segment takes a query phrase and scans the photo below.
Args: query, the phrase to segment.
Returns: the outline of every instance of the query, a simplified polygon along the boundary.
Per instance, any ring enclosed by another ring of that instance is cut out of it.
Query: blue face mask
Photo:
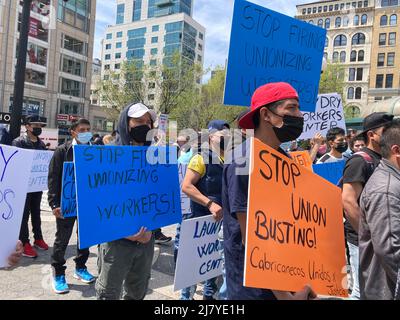
[[[86,132],[84,133],[79,133],[77,137],[77,140],[82,144],[88,144],[92,138],[93,136],[91,132]]]

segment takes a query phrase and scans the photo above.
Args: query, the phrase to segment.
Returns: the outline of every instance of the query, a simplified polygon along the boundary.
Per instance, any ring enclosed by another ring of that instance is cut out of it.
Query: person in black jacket
[[[53,286],[54,291],[59,294],[69,292],[69,288],[66,282],[65,275],[66,266],[65,253],[76,221],[76,217],[63,218],[61,211],[61,197],[63,166],[64,162],[69,162],[73,161],[73,145],[80,144],[89,144],[92,137],[90,123],[87,119],[80,119],[71,126],[70,132],[73,139],[58,147],[55,151],[49,167],[48,185],[49,189],[48,194],[48,200],[51,207],[56,218],[56,236],[54,244],[52,259],[52,265],[54,273]],[[89,256],[89,248],[83,249],[79,249],[79,245],[77,245],[77,257],[74,259],[76,266],[74,277],[85,283],[91,283],[96,279],[87,270],[86,263]]]
[[[34,246],[41,250],[48,250],[48,246],[43,239],[41,227],[41,207],[40,209],[43,191],[28,193],[27,194],[21,226],[19,238],[23,245],[23,256],[31,258],[37,258],[37,251],[31,246],[29,239],[29,226],[28,228],[29,215],[31,219],[34,237]],[[40,150],[47,150],[47,149],[44,143],[39,137],[42,132],[42,128],[46,126],[46,119],[36,115],[32,115],[25,118],[25,123],[26,133],[12,141],[12,146],[25,149]]]

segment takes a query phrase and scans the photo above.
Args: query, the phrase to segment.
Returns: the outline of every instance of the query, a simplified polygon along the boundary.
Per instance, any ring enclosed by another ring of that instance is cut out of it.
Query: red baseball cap
[[[251,104],[250,111],[239,120],[239,124],[241,128],[246,129],[256,129],[253,121],[253,117],[260,108],[272,103],[283,100],[290,99],[299,99],[298,93],[290,84],[283,82],[277,83],[270,83],[262,86],[257,89],[253,94]]]

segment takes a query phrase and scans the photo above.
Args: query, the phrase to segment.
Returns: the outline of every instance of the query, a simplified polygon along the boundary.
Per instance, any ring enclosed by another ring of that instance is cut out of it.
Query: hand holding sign
[[[319,294],[347,297],[347,287],[343,286],[346,281],[346,275],[341,273],[345,264],[343,221],[343,211],[340,190],[305,168],[256,139],[252,139],[251,166],[247,220],[246,257],[245,264],[245,277],[244,282],[246,286],[291,292],[301,290],[305,284],[311,284]]]

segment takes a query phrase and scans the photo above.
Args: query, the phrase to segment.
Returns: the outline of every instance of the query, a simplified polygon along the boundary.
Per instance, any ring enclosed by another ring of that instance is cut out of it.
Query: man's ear
[[[260,122],[264,121],[271,122],[271,118],[270,113],[269,113],[267,108],[266,107],[262,107],[260,110]]]

